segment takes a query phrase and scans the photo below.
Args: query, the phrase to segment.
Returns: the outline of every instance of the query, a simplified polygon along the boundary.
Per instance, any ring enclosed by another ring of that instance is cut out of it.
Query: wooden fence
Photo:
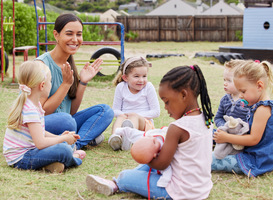
[[[125,30],[125,34],[131,31],[138,34],[137,41],[180,41],[178,42],[187,41],[239,41],[237,34],[242,34],[243,24],[243,15],[215,16],[203,16],[198,16],[118,16],[116,21],[124,24]]]

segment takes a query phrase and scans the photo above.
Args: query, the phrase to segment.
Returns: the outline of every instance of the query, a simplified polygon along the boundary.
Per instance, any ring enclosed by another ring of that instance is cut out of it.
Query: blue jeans
[[[71,146],[66,143],[60,143],[40,150],[36,148],[30,150],[25,153],[22,159],[15,164],[14,165],[15,168],[25,169],[30,169],[34,170],[39,169],[43,167],[52,163],[57,162],[63,163],[66,167],[77,166],[82,164],[82,160],[79,158],[74,158],[73,156],[73,152]]]
[[[150,167],[147,165],[140,165],[134,169],[130,170],[125,170],[120,173],[118,177],[115,181],[120,191],[125,192],[129,192],[138,194],[147,198],[148,196],[148,191],[147,180]],[[150,176],[149,182],[150,188],[150,195],[151,199],[156,198],[154,199],[160,198],[171,199],[165,188],[157,186],[157,182],[161,175],[157,174],[157,170],[152,169]]]
[[[231,172],[233,171],[238,174],[242,174],[243,173],[239,166],[237,162],[236,155],[229,155],[222,159],[216,159],[215,155],[214,157],[214,153],[213,151],[212,157],[212,161],[211,170],[214,171],[221,171],[233,173]]]
[[[80,139],[76,143],[77,149],[80,149],[85,146],[90,142],[100,135],[101,135],[104,130],[109,126],[113,119],[114,115],[113,110],[108,105],[104,104],[100,104],[88,108],[78,112],[72,116],[66,113],[55,113],[45,116],[45,129],[50,132],[57,135],[62,134],[65,130],[71,131],[75,131],[79,136],[80,134]]]

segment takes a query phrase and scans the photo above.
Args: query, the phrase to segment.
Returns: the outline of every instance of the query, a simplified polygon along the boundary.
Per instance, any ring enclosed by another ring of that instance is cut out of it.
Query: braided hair
[[[193,65],[195,66],[182,66],[176,67],[171,70],[165,74],[161,80],[160,84],[165,82],[169,82],[170,87],[175,90],[178,91],[188,88],[192,90],[194,95],[197,97],[200,95],[201,102],[203,113],[205,118],[205,122],[208,128],[209,128],[210,124],[213,123],[213,116],[210,99],[208,93],[205,79],[201,70],[198,65]]]

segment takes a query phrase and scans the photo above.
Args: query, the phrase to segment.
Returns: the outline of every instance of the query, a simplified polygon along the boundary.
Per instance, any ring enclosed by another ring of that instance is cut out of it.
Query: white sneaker
[[[122,140],[121,136],[113,134],[109,137],[108,143],[114,151],[120,150],[122,145]]]
[[[104,141],[105,138],[103,134],[100,135],[93,140],[88,143],[88,145],[92,146],[96,146],[100,144]]]
[[[118,189],[118,188],[114,181],[109,180],[105,179],[102,178],[94,175],[87,175],[86,179],[86,183],[88,190],[95,191],[95,192],[109,196],[114,194]]]
[[[132,145],[132,144],[128,139],[127,137],[122,137],[122,141],[121,150],[126,151],[130,150]]]

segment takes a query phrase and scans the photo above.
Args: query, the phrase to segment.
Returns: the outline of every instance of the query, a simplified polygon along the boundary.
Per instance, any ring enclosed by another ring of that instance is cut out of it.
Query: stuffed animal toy
[[[234,118],[231,116],[229,116],[225,115],[224,118],[226,122],[224,126],[220,126],[219,129],[224,131],[230,134],[241,135],[246,134],[249,130],[249,124],[246,122],[245,122],[239,118]],[[242,151],[244,147],[244,146],[239,145],[235,145],[228,143],[217,143],[214,149],[214,154],[217,159],[222,159],[228,155],[234,155]]]

